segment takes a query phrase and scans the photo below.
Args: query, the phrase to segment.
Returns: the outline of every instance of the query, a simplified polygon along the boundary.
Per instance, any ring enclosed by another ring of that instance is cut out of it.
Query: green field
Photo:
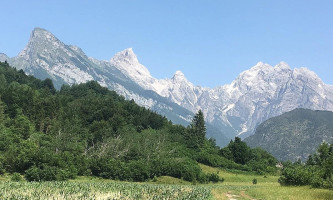
[[[0,199],[95,199],[185,199],[214,199],[237,200],[251,199],[276,200],[308,200],[312,199],[325,200],[333,200],[333,190],[313,189],[309,187],[281,187],[277,181],[278,176],[269,176],[267,177],[255,175],[230,172],[202,165],[201,166],[204,172],[217,173],[226,180],[222,183],[212,184],[200,184],[196,185],[182,180],[170,177],[161,177],[153,181],[142,183],[119,182],[94,178],[79,177],[78,179],[65,182],[13,182],[9,181],[9,177],[0,177]],[[253,178],[257,178],[257,185],[252,183]]]
[[[315,189],[311,188],[307,186],[300,187],[282,186],[278,183],[278,176],[267,176],[267,177],[255,175],[243,174],[237,173],[233,173],[202,165],[201,164],[202,169],[207,172],[218,172],[220,176],[226,180],[221,184],[215,185],[211,190],[214,199],[221,199],[225,200],[232,199],[243,200],[247,199],[266,200],[333,200],[333,190]],[[255,177],[257,180],[257,184],[253,185],[252,181]]]

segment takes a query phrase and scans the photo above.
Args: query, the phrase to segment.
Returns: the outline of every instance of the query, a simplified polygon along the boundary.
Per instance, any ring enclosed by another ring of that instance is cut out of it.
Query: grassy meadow
[[[64,182],[11,182],[9,175],[0,177],[0,199],[96,199],[171,199],[207,199],[211,200],[215,199],[228,200],[244,200],[248,199],[255,200],[329,200],[333,199],[333,190],[315,189],[308,187],[282,187],[277,181],[279,176],[262,176],[237,172],[231,172],[210,167],[204,165],[200,165],[204,172],[217,173],[226,180],[222,183],[212,184],[195,184],[183,180],[165,176],[147,182],[139,183],[121,182],[96,178],[78,177],[77,179]],[[252,182],[254,178],[257,179],[257,185]]]
[[[219,184],[213,185],[211,190],[213,199],[229,200],[233,199],[242,200],[248,199],[265,200],[333,200],[333,190],[318,189],[314,189],[308,186],[297,187],[287,186],[281,186],[278,182],[279,176],[269,176],[253,175],[242,173],[229,172],[227,171],[214,168],[203,165],[200,165],[205,172],[218,173],[221,178],[222,176],[225,180],[224,182]],[[253,185],[252,181],[254,178],[257,179],[257,184]]]

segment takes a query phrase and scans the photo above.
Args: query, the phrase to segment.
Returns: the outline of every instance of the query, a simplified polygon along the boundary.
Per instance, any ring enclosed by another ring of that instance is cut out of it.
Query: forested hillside
[[[291,111],[270,119],[264,122],[257,127],[255,134],[245,139],[247,144],[252,147],[260,147],[268,151],[278,159],[286,161],[287,160],[295,161],[299,159],[305,161],[309,155],[314,153],[319,145],[324,141],[331,143],[333,142],[333,112],[327,111],[315,111],[307,109],[296,109]]]
[[[157,176],[168,175],[186,180],[203,182],[212,181],[217,181],[215,174],[203,174],[197,162],[203,163],[211,166],[249,171],[253,171],[259,173],[274,172],[276,159],[266,152],[260,149],[251,149],[238,138],[223,149],[217,147],[214,140],[205,138],[206,130],[202,112],[200,110],[194,117],[191,126],[185,127],[178,125],[174,125],[164,117],[137,105],[132,101],[127,101],[122,97],[93,81],[78,85],[68,86],[64,84],[58,92],[50,79],[41,80],[25,75],[22,70],[18,71],[6,63],[0,63],[0,173],[21,173],[28,181],[63,180],[74,178],[79,175],[94,176],[112,179],[135,181],[143,181]]]

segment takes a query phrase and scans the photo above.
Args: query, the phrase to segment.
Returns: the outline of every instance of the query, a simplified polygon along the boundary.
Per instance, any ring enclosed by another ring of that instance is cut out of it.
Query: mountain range
[[[126,49],[116,54],[108,61],[102,61],[87,56],[79,47],[65,44],[48,31],[40,28],[35,28],[26,47],[16,57],[10,58],[4,54],[0,54],[0,61],[6,60],[13,66],[40,79],[51,78],[54,82],[56,87],[60,88],[62,84],[77,84],[92,80],[96,80],[103,86],[107,87],[128,99],[132,99],[140,105],[164,115],[174,122],[185,125],[189,123],[194,113],[201,109],[207,122],[207,131],[208,137],[215,137],[218,145],[223,146],[236,136],[245,138],[253,134],[257,126],[262,122],[270,118],[292,110],[296,108],[305,108],[317,110],[333,110],[333,86],[325,84],[315,73],[306,68],[291,69],[285,61],[273,66],[260,62],[248,70],[243,72],[230,84],[212,88],[197,86],[188,81],[182,71],[177,71],[171,78],[161,79],[154,78],[145,66],[141,65],[132,48]]]

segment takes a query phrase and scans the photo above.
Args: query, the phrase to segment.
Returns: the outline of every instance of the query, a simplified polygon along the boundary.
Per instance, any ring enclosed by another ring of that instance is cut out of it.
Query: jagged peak
[[[37,27],[32,31],[30,38],[30,42],[32,40],[38,39],[47,40],[58,40],[53,34],[45,29]]]
[[[259,61],[256,65],[251,68],[250,70],[260,70],[269,68],[270,70],[272,67],[272,66],[268,64],[264,63],[261,61]]]
[[[255,78],[260,71],[264,71],[273,69],[273,67],[260,61],[261,62],[259,62],[251,68],[248,70],[243,71],[238,77],[236,80],[243,79],[245,78],[243,77],[247,77],[246,79],[250,78],[251,79]]]
[[[31,32],[33,33],[44,32],[42,33],[48,32],[50,32],[45,29],[39,27],[35,27],[33,31]]]
[[[35,27],[31,34],[27,46],[17,55],[21,57],[27,57],[25,56],[31,55],[31,53],[41,52],[42,49],[47,49],[55,47],[57,48],[66,46],[64,44],[50,32],[45,29],[37,27]]]
[[[184,73],[179,70],[177,70],[174,75],[175,76],[180,76],[185,77],[185,75],[183,74]]]
[[[112,59],[111,57],[111,61],[125,61],[132,64],[136,64],[139,63],[139,62],[136,55],[135,54],[132,48],[128,48],[124,50],[115,54],[115,55]]]
[[[187,83],[187,80],[184,74],[179,70],[177,70],[174,75],[173,74],[172,80],[178,82],[182,81],[186,81]]]
[[[258,73],[259,71],[263,71],[267,73],[274,73],[275,70],[289,70],[291,69],[289,65],[286,62],[282,61],[278,64],[274,66],[274,67],[268,64],[264,63],[260,61],[261,62],[259,62],[251,68],[250,69],[245,71],[240,74],[243,75],[254,75]]]
[[[275,68],[280,69],[291,69],[289,65],[287,65],[289,64],[283,61],[280,62],[280,63],[275,66]]]
[[[0,53],[0,61],[3,62],[8,60],[9,58],[6,54],[2,53]]]
[[[138,77],[152,78],[147,68],[141,64],[139,62],[132,48],[128,48],[124,50],[115,54],[115,56],[111,58],[110,63],[112,64],[119,69],[137,80],[141,78]]]

